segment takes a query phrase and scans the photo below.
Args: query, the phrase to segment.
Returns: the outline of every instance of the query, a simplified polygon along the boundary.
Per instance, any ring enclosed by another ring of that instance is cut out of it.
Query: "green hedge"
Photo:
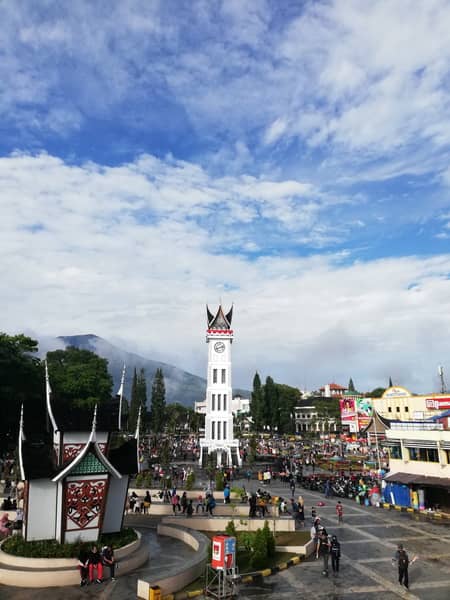
[[[26,542],[21,535],[16,535],[8,538],[2,545],[2,550],[12,555],[30,558],[77,558],[81,549],[90,550],[94,542],[85,543],[80,540],[73,543],[60,544],[55,540],[43,540]],[[137,534],[132,528],[124,528],[121,532],[117,533],[103,534],[96,543],[100,547],[107,545],[112,545],[115,549],[128,545],[137,539]]]

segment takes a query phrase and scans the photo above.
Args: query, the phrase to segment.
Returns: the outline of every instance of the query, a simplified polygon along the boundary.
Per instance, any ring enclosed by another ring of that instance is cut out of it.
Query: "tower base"
[[[219,442],[211,440],[201,439],[200,442],[200,458],[199,463],[204,469],[208,464],[209,455],[216,455],[215,462],[217,467],[224,467],[241,466],[242,462],[239,451],[239,440],[232,440]]]

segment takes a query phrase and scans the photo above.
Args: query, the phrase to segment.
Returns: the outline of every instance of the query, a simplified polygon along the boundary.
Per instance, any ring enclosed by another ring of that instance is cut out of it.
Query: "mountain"
[[[206,380],[169,364],[152,360],[124,350],[115,346],[104,339],[92,334],[87,335],[61,336],[51,341],[45,340],[45,350],[49,351],[65,347],[72,346],[82,349],[89,350],[108,360],[108,367],[114,382],[114,393],[119,389],[123,365],[126,364],[126,373],[124,391],[124,396],[129,400],[131,396],[131,387],[134,368],[138,370],[144,368],[147,381],[147,392],[149,404],[151,399],[151,388],[154,375],[157,368],[162,368],[164,376],[166,389],[166,403],[179,403],[187,407],[193,408],[194,402],[204,400],[206,393]],[[249,392],[245,390],[234,390],[234,394],[240,394],[244,397],[249,397]]]

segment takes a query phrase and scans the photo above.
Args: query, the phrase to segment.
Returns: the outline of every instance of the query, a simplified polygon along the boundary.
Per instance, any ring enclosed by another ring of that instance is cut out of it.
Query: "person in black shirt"
[[[102,549],[102,553],[103,561],[104,565],[109,567],[110,571],[111,578],[114,582],[115,578],[115,569],[116,565],[115,561],[114,552],[112,546],[106,546]]]
[[[341,553],[340,544],[338,540],[336,535],[332,535],[331,540],[331,544],[330,549],[332,568],[333,574],[337,574],[339,571],[339,564]]]
[[[78,568],[80,572],[80,576],[81,580],[80,585],[81,587],[88,584],[88,576],[89,572],[88,559],[88,554],[84,548],[82,547],[79,554],[78,559]]]
[[[398,578],[400,585],[404,585],[408,590],[409,586],[408,572],[409,562],[409,558],[402,544],[399,544],[396,552],[393,558],[393,563],[397,562],[398,566]]]

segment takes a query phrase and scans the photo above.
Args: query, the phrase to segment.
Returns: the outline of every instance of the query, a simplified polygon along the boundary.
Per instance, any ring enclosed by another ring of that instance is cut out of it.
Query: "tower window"
[[[227,438],[227,423],[225,422],[223,422],[223,439],[226,440]]]
[[[226,369],[222,369],[221,374],[221,383],[224,384],[226,383]]]
[[[213,383],[216,384],[217,382],[217,369],[213,369]]]
[[[214,411],[215,409],[215,396],[217,395],[213,394],[212,395],[211,410]]]
[[[219,420],[217,423],[217,439],[220,440],[221,438],[221,426],[220,428],[221,423]]]
[[[211,438],[212,440],[215,439],[215,421],[212,421],[211,424]]]
[[[221,409],[221,394],[218,394],[217,399],[218,397],[217,410],[220,411]]]
[[[223,410],[226,411],[227,409],[227,396],[225,393],[223,396]]]

